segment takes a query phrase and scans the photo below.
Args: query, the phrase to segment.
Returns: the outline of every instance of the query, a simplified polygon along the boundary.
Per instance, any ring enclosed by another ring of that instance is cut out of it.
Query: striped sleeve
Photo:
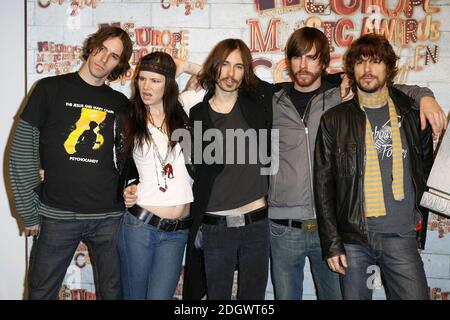
[[[20,118],[18,124],[13,140],[9,157],[9,175],[16,207],[18,214],[22,217],[25,227],[29,227],[40,223],[40,219],[37,211],[38,195],[33,191],[40,184],[39,173],[39,130]]]

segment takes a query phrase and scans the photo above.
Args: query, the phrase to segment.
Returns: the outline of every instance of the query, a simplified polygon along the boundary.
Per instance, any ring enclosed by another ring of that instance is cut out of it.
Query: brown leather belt
[[[310,220],[300,221],[289,219],[269,219],[273,222],[277,224],[283,225],[285,226],[298,228],[303,230],[306,232],[316,232],[318,229],[316,220]]]

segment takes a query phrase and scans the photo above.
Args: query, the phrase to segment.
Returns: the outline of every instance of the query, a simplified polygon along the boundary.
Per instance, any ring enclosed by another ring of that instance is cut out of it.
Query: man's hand
[[[420,114],[421,126],[422,130],[425,129],[427,119],[430,124],[435,138],[440,136],[442,132],[446,129],[447,125],[447,116],[439,105],[434,98],[429,96],[421,97],[420,104]]]
[[[330,269],[334,272],[336,272],[345,275],[345,268],[349,267],[345,255],[338,255],[340,256],[335,256],[327,259],[327,263]]]
[[[137,185],[133,184],[125,188],[123,193],[125,205],[128,208],[133,207],[137,202],[137,194],[136,196],[137,190]]]
[[[25,230],[25,236],[38,236],[40,232],[40,224],[37,224],[30,227],[26,227]]]
[[[344,74],[340,87],[340,94],[342,102],[344,102],[349,100],[353,98],[354,94],[354,93],[352,90],[349,79],[346,74]]]
[[[39,174],[41,182],[43,182],[45,178],[45,170],[41,169],[39,169]]]
[[[198,76],[196,75],[192,75],[188,81],[186,85],[184,90],[187,91],[194,90],[197,92],[201,90],[202,88],[198,80]]]
[[[198,64],[188,61],[176,58],[173,58],[174,61],[176,65],[176,77],[177,77],[183,73],[186,73],[192,75],[197,75],[200,71],[202,66]]]
[[[180,59],[173,57],[173,59],[176,65],[176,74],[175,76],[176,78],[183,73],[184,73],[185,64],[188,62],[185,60]]]

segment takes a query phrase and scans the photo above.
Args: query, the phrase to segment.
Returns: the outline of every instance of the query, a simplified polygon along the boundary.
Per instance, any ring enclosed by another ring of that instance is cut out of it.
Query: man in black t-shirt
[[[194,136],[194,148],[200,148],[204,157],[200,159],[194,157],[196,177],[193,184],[194,200],[190,210],[195,222],[190,233],[187,249],[183,297],[187,299],[200,298],[204,292],[202,270],[203,266],[206,276],[207,298],[214,300],[219,299],[230,300],[232,296],[233,277],[235,269],[239,270],[238,299],[264,299],[268,274],[269,242],[266,196],[268,187],[267,176],[262,175],[263,163],[260,158],[261,154],[255,151],[268,150],[271,124],[271,105],[273,89],[271,84],[259,80],[253,75],[251,53],[246,44],[240,39],[225,39],[217,44],[208,56],[199,75],[200,83],[208,92],[202,101],[190,109],[190,120],[193,128],[201,124],[202,136]],[[198,258],[200,253],[194,246],[194,240],[201,225],[202,230],[204,266]],[[199,140],[206,134],[204,130],[214,133],[214,144],[204,143]],[[206,157],[215,143],[224,146],[214,151],[213,159]],[[243,145],[237,142],[239,134],[246,135]],[[265,138],[260,134],[266,132]]]
[[[119,171],[117,167],[115,142],[120,130],[116,125],[116,115],[128,104],[128,98],[104,84],[106,80],[113,81],[123,75],[130,67],[128,62],[132,52],[132,43],[126,31],[116,27],[106,27],[89,36],[83,49],[84,63],[78,72],[42,79],[36,85],[19,120],[11,149],[9,162],[11,183],[18,213],[22,217],[25,227],[25,235],[38,237],[30,257],[29,284],[29,299],[56,299],[65,274],[78,245],[81,240],[88,244],[95,262],[98,297],[104,299],[121,299],[119,264],[116,248],[116,232],[123,209],[123,201],[118,196]],[[45,172],[44,182],[40,182],[37,173],[40,166]]]
[[[276,300],[301,300],[303,296],[304,267],[307,257],[309,259],[318,299],[329,300],[337,300],[342,299],[338,276],[330,270],[322,259],[313,198],[312,179],[313,174],[312,155],[314,148],[315,137],[320,119],[323,112],[340,103],[341,99],[339,87],[322,78],[330,60],[328,41],[320,30],[308,27],[295,30],[286,43],[286,57],[292,81],[280,85],[282,89],[273,96],[273,128],[280,131],[279,149],[272,148],[272,156],[279,156],[279,170],[270,176],[270,185],[268,198],[269,206],[270,230],[271,276]]]

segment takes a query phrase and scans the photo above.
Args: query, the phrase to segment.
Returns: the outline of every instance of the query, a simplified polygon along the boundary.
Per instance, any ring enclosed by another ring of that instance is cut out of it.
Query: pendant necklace
[[[151,124],[161,132],[164,133],[163,130],[164,125],[165,123],[165,119],[166,121],[165,116],[163,120],[164,121],[162,121],[160,126],[157,126],[154,121],[152,116],[151,112],[149,112],[150,118],[150,120]]]
[[[168,189],[166,177],[170,179],[174,178],[172,165],[169,163],[165,163],[167,162],[170,150],[170,143],[168,142],[167,148],[167,152],[164,158],[164,160],[162,157],[160,153],[157,145],[155,141],[155,138],[154,140],[151,133],[149,134],[151,135],[153,142],[153,154],[155,166],[155,170],[157,178],[158,187],[161,192],[166,192],[167,188]],[[161,174],[164,180],[164,187],[160,184],[158,171],[156,163],[156,157],[157,157],[162,169]]]

